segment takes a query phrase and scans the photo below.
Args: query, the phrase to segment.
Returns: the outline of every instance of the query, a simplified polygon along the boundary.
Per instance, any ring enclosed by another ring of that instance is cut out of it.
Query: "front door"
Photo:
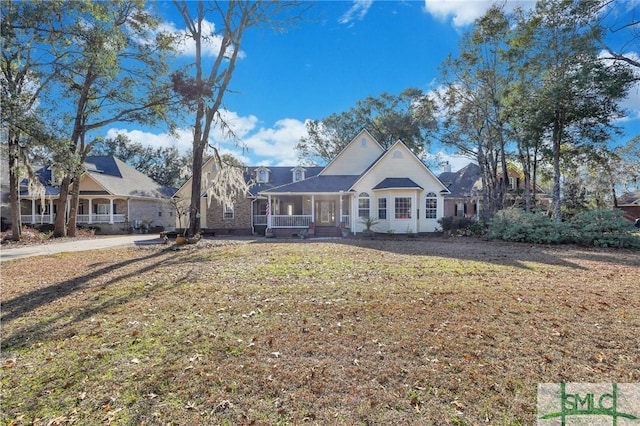
[[[335,225],[335,201],[320,201],[316,203],[316,222],[320,225]]]

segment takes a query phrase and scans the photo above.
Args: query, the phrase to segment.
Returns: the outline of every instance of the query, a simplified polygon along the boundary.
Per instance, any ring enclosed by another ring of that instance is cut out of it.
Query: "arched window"
[[[368,193],[363,192],[358,195],[358,218],[370,218],[370,197]]]
[[[433,219],[437,218],[437,196],[434,192],[430,192],[426,194],[425,217],[428,219]]]

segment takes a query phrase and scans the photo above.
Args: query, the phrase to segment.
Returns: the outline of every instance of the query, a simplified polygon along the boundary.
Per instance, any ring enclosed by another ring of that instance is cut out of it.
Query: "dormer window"
[[[268,183],[269,181],[269,169],[262,167],[261,167],[256,170],[256,179],[257,183]]]
[[[60,180],[59,180],[57,175],[56,170],[53,166],[50,166],[48,169],[50,173],[50,185],[54,186],[58,186],[60,184]]]
[[[297,167],[291,170],[293,174],[292,179],[293,182],[297,182],[305,179],[305,169],[301,167]]]

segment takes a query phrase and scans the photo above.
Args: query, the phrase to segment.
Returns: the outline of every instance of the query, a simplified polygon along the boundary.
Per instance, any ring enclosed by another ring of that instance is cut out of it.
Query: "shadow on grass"
[[[628,249],[594,249],[577,252],[572,254],[570,257],[590,261],[603,262],[625,266],[636,267],[640,268],[640,251]]]
[[[176,263],[181,263],[176,258],[179,254],[174,254],[168,258],[159,259],[167,254],[168,250],[160,250],[140,258],[130,259],[95,270],[82,276],[77,277],[20,295],[1,304],[3,314],[0,320],[4,325],[11,321],[16,320],[43,306],[53,303],[76,292],[87,290],[92,280],[104,274],[112,274],[122,269],[135,264],[157,258],[158,261],[115,277],[99,286],[104,289],[129,278],[133,278],[162,266],[166,266]],[[146,297],[153,292],[169,286],[176,286],[189,281],[193,277],[185,276],[166,283],[142,289],[137,291],[133,289],[119,296],[109,298],[100,303],[92,304],[78,310],[76,306],[58,311],[54,316],[44,317],[41,321],[3,337],[1,348],[5,350],[20,345],[31,344],[43,336],[48,336],[55,331],[60,332],[63,327],[82,321],[108,309],[138,298]],[[59,321],[66,319],[64,326],[59,325]]]
[[[434,237],[399,238],[383,238],[370,240],[354,238],[336,239],[335,243],[348,245],[406,255],[442,257],[461,260],[484,262],[523,269],[531,269],[525,262],[533,262],[582,270],[587,268],[549,251],[547,246],[497,241],[486,241],[475,238],[467,237],[438,238]],[[556,249],[562,250],[562,246],[557,246]]]

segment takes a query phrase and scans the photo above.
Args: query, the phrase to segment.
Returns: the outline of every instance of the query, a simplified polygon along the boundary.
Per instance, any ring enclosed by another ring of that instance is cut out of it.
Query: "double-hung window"
[[[364,192],[359,194],[358,199],[358,218],[370,218],[370,197],[368,193]]]
[[[411,197],[395,197],[395,219],[411,219],[411,212],[412,208],[411,203]]]
[[[426,195],[425,216],[426,219],[435,219],[437,216],[437,197],[435,193],[431,192]]]
[[[378,219],[382,220],[386,220],[387,218],[387,198],[379,198],[378,201]]]
[[[232,205],[224,205],[223,208],[223,219],[225,220],[229,220],[234,218],[234,206]]]

